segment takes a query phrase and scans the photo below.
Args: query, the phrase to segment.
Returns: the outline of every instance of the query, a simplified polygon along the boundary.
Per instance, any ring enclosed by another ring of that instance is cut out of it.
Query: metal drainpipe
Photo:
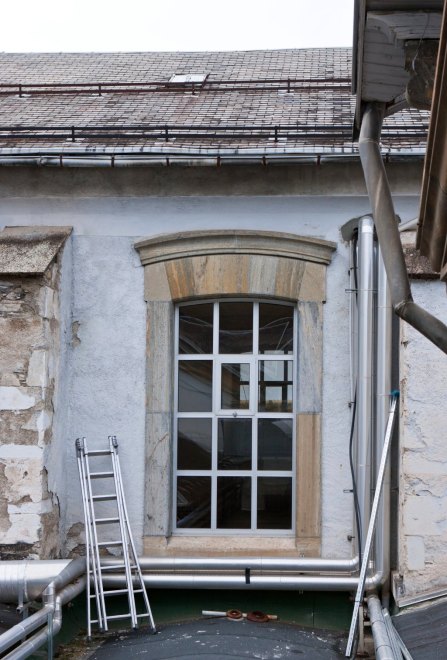
[[[249,576],[247,581],[247,575],[217,575],[179,574],[169,575],[144,573],[143,577],[145,585],[150,588],[204,589],[223,590],[227,589],[242,590],[289,590],[294,591],[298,590],[309,591],[356,591],[360,578],[352,576],[328,575],[308,576],[272,575],[268,576],[262,575]],[[116,574],[103,576],[104,585],[108,588],[123,588],[125,584],[125,576]],[[366,579],[366,590],[369,591],[377,588],[381,585],[383,576],[380,572]]]
[[[45,591],[44,595],[45,607],[51,610],[53,618],[52,625],[52,636],[54,637],[60,630],[62,626],[62,606],[72,600],[78,595],[83,592],[86,586],[86,578],[84,575],[74,583],[66,586],[56,595],[52,583]],[[22,660],[32,655],[42,646],[48,641],[48,628],[45,628],[26,640],[18,647],[4,657],[4,660]]]
[[[11,628],[0,636],[0,654],[43,625],[46,627],[24,642],[16,649],[4,657],[7,659],[26,658],[47,641],[48,633],[48,617],[53,617],[53,636],[59,631],[62,623],[62,611],[61,606],[71,600],[85,589],[86,584],[85,569],[85,559],[81,558],[69,562],[64,568],[46,587],[41,593],[44,606],[37,612]],[[40,585],[42,577],[42,571],[38,571],[37,576]],[[50,562],[42,562],[46,565]],[[73,580],[77,581],[71,584]]]
[[[385,111],[385,103],[370,103],[366,106],[362,119],[359,142],[359,151],[379,242],[388,278],[393,308],[397,315],[405,320],[447,354],[447,327],[434,316],[413,302],[405,261],[400,239],[392,197],[380,149],[380,137]]]
[[[372,401],[373,379],[373,350],[374,292],[374,224],[371,216],[365,216],[360,219],[358,229],[358,295],[357,299],[358,319],[357,384],[357,489],[360,513],[362,549],[363,549],[368,530],[371,495],[371,458],[372,436]]]
[[[375,650],[375,656],[377,660],[399,660],[399,656],[395,653],[392,642],[389,636],[387,627],[384,618],[380,601],[377,595],[370,595],[367,599],[368,611],[371,624]]]
[[[391,389],[392,346],[392,311],[390,293],[384,265],[380,248],[379,249],[377,259],[377,355],[376,378],[376,415],[375,438],[375,475],[379,469],[389,410],[389,396]],[[384,578],[384,584],[382,590],[382,598],[386,605],[389,597],[390,547],[390,459],[387,464],[379,507],[375,535],[375,570],[383,572]]]

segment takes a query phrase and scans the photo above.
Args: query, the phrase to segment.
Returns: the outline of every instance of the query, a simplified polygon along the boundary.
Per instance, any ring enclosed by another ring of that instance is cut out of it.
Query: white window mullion
[[[257,415],[255,415],[252,424],[252,508],[251,525],[254,532],[257,528],[257,479],[258,445],[258,428]],[[257,399],[256,401],[256,408],[257,406]]]

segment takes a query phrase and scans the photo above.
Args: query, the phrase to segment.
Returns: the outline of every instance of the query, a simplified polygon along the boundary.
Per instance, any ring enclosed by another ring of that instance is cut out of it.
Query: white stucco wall
[[[447,356],[407,324],[401,322],[401,345],[400,364],[401,386],[400,437],[400,481],[399,572],[404,578],[405,596],[408,597],[447,587],[447,412]],[[445,284],[438,281],[412,281],[414,300],[447,324],[447,302]]]
[[[65,471],[67,500],[66,532],[83,519],[74,446],[75,437],[85,436],[92,447],[104,442],[109,434],[116,434],[120,442],[125,487],[128,493],[129,512],[136,539],[140,537],[143,526],[145,395],[145,334],[146,312],[143,293],[143,269],[132,245],[137,238],[183,230],[215,228],[264,229],[316,236],[338,242],[338,249],[327,272],[327,301],[324,312],[324,369],[322,471],[323,481],[323,556],[346,557],[351,555],[351,544],[347,538],[352,532],[352,495],[342,492],[351,487],[348,458],[350,411],[348,312],[349,308],[347,247],[340,242],[339,228],[349,219],[368,212],[369,206],[366,196],[198,197],[119,197],[103,196],[83,198],[10,198],[3,200],[5,224],[52,224],[73,226],[73,275],[71,312],[74,334],[71,339],[69,361],[69,414],[65,431],[66,445]],[[397,198],[397,209],[404,221],[414,217],[417,211],[417,198],[410,196]]]

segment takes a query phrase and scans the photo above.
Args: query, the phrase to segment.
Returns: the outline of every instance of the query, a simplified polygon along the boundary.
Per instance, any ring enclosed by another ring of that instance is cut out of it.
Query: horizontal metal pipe
[[[139,559],[142,570],[161,571],[214,571],[235,570],[280,571],[285,572],[290,571],[308,573],[328,572],[353,574],[359,569],[358,557],[347,559],[255,557],[142,557]],[[22,598],[25,602],[39,597],[50,582],[55,581],[58,590],[85,572],[85,557],[74,560],[45,560],[0,562],[0,602],[16,603]],[[105,565],[116,564],[116,558],[102,559]]]
[[[387,274],[393,307],[396,314],[414,327],[447,354],[447,327],[434,316],[413,302],[412,296],[391,193],[380,149],[380,137],[385,108],[385,103],[371,103],[366,106],[362,120],[359,143],[359,151],[379,242]]]
[[[27,618],[15,625],[0,636],[0,654],[1,654],[13,645],[19,642],[29,634],[47,623],[48,615],[53,613],[53,605],[45,605],[45,606]]]
[[[53,637],[59,632],[62,625],[62,606],[72,600],[85,590],[87,579],[85,575],[75,579],[76,581],[63,587],[56,596],[55,581],[47,588],[46,603],[40,610],[13,627],[0,636],[0,654],[40,627],[45,626],[45,628],[26,640],[10,653],[5,656],[5,660],[20,660],[36,652],[47,640],[48,635],[47,624],[49,615],[53,616]],[[59,585],[63,580],[70,578],[72,573],[77,571],[80,563],[77,559],[67,565],[65,571],[57,576]]]
[[[236,570],[279,571],[314,572],[342,572],[353,573],[359,568],[358,557],[350,559],[299,558],[249,557],[141,557],[139,560],[142,570],[161,571],[177,571]],[[104,564],[116,564],[116,559],[105,559]]]
[[[249,590],[292,590],[315,591],[355,591],[358,584],[358,577],[339,576],[335,575],[321,576],[287,576],[283,575],[267,576],[250,576],[248,583],[245,575],[212,575],[186,574],[164,575],[157,574],[149,575],[144,573],[143,577],[145,585],[150,588],[195,589],[220,589]],[[125,578],[121,575],[111,574],[103,577],[105,586],[109,588],[119,588],[125,585]],[[378,573],[366,580],[366,590],[376,589],[382,583],[383,577],[382,573]]]
[[[377,660],[398,660],[394,654],[392,644],[389,638],[388,631],[385,623],[379,598],[375,595],[370,595],[367,599],[368,611],[371,624],[375,650],[375,656]]]
[[[16,603],[21,600],[25,602],[37,599],[42,593],[49,583],[53,581],[64,571],[63,580],[66,584],[85,571],[85,559],[81,558],[73,563],[73,560],[16,560],[0,562],[0,602],[9,602]],[[59,581],[58,589],[65,585]],[[67,574],[65,570],[71,565]]]

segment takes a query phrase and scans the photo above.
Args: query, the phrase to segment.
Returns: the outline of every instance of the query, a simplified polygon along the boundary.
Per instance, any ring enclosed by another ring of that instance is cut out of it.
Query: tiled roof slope
[[[178,53],[0,54],[0,154],[11,149],[34,153],[125,152],[194,153],[206,150],[224,154],[236,149],[242,153],[257,151],[265,153],[356,153],[356,145],[351,142],[354,102],[350,87],[351,50],[344,48],[294,50]],[[426,113],[405,110],[386,120],[383,143],[385,153],[420,152],[424,149],[428,118]],[[204,87],[174,87],[168,83],[172,74],[207,74]]]

